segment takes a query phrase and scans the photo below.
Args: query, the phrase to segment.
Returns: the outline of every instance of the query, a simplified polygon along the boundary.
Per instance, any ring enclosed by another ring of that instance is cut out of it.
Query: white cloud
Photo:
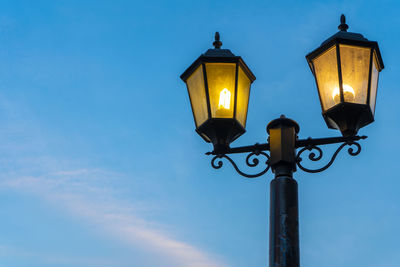
[[[15,173],[10,176],[4,175],[0,176],[0,186],[15,190],[37,195],[46,200],[58,206],[63,210],[68,212],[101,230],[101,232],[115,238],[134,249],[140,247],[164,257],[170,261],[172,266],[210,267],[225,266],[215,255],[212,255],[194,246],[173,237],[159,228],[164,228],[159,224],[147,221],[136,214],[133,208],[127,203],[123,203],[112,195],[115,189],[108,190],[100,186],[94,185],[96,181],[101,183],[101,180],[106,179],[105,175],[109,175],[111,180],[112,173],[108,173],[97,170],[81,169],[82,170],[63,171],[59,171],[52,174],[39,176],[40,177],[26,176],[17,177]],[[100,173],[103,177],[93,178]],[[166,261],[163,266],[168,266]]]
[[[54,157],[47,150],[49,139],[54,141],[57,137],[46,135],[44,129],[30,114],[26,107],[10,102],[0,94],[0,119],[2,123],[2,128],[0,132],[0,147],[2,151],[0,155],[0,165],[3,169],[0,173],[0,187],[28,194],[32,194],[56,206],[60,212],[66,212],[81,220],[83,223],[93,225],[99,232],[117,240],[134,250],[147,250],[156,258],[161,258],[162,266],[185,266],[198,267],[205,266],[209,267],[226,266],[216,256],[186,242],[179,240],[164,230],[167,226],[160,223],[147,220],[139,211],[148,208],[144,202],[123,201],[119,193],[127,189],[121,183],[125,175],[97,168],[70,168],[77,162],[66,159]],[[40,255],[40,258],[61,264],[66,261],[60,255],[52,257]],[[17,248],[10,250],[0,245],[0,253],[6,253],[16,255]],[[36,253],[32,252],[22,253],[21,250],[19,256],[30,257]],[[95,259],[83,259],[81,260],[94,263]]]

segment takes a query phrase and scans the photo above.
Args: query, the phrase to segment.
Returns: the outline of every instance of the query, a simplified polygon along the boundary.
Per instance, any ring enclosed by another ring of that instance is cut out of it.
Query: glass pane
[[[321,99],[323,111],[325,111],[330,108],[336,104],[335,100],[335,91],[339,91],[338,72],[337,61],[336,46],[333,46],[324,53],[318,57],[313,60],[315,74],[318,86],[319,94]]]
[[[194,115],[196,127],[200,126],[203,122],[207,120],[208,116],[207,107],[207,101],[205,91],[204,81],[203,70],[202,66],[199,66],[197,70],[193,72],[193,73],[187,80],[187,86]]]
[[[243,127],[245,127],[247,114],[249,97],[250,85],[250,80],[244,72],[240,66],[239,65],[238,72],[238,77],[237,104],[236,117]]]
[[[371,110],[373,114],[375,113],[375,109],[377,90],[378,80],[379,72],[377,67],[376,56],[374,52],[373,60],[372,71],[371,83],[370,100],[370,104]]]
[[[371,50],[370,48],[360,47],[345,45],[340,45],[340,55],[343,87],[344,101],[349,102],[363,104],[367,104],[368,82],[369,74],[369,70],[370,54]]]
[[[234,101],[235,87],[235,71],[236,63],[205,63],[209,93],[210,102],[211,110],[211,116],[214,118],[233,118]]]

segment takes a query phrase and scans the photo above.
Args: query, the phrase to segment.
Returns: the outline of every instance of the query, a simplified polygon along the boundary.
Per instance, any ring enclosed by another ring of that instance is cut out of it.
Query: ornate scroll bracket
[[[352,156],[358,155],[361,151],[361,146],[357,141],[362,140],[367,138],[367,136],[348,136],[344,137],[339,137],[317,138],[298,139],[295,144],[295,148],[300,149],[295,158],[295,164],[303,171],[311,173],[316,173],[324,171],[332,165],[340,151],[346,146],[350,146],[346,151]],[[241,175],[248,178],[256,178],[266,173],[271,167],[270,155],[265,152],[270,151],[270,143],[261,144],[257,143],[254,145],[231,148],[229,148],[222,153],[217,151],[207,152],[206,155],[214,155],[211,161],[211,166],[215,169],[220,169],[223,165],[223,158],[229,161],[237,172]],[[335,151],[327,164],[322,167],[313,169],[307,168],[302,164],[302,154],[305,152],[311,162],[315,162],[321,160],[323,157],[323,152],[320,146],[327,145],[330,144],[340,144],[336,151]],[[249,153],[246,158],[245,162],[248,167],[261,167],[259,156],[263,156],[265,159],[265,169],[255,174],[248,174],[242,171],[234,161],[228,154],[241,154],[244,153]]]
[[[304,151],[308,152],[308,159],[314,162],[321,160],[323,157],[323,152],[321,148],[314,144],[306,146],[299,150],[296,156],[296,163],[299,168],[305,172],[314,173],[322,172],[331,166],[335,160],[338,154],[345,146],[349,146],[347,151],[349,155],[354,156],[358,155],[361,151],[361,146],[358,142],[352,141],[346,141],[339,146],[332,156],[329,162],[324,166],[320,168],[315,169],[311,169],[307,168],[302,165],[302,158],[301,156]],[[354,150],[352,146],[355,146],[355,150]]]
[[[257,167],[260,163],[258,156],[262,156],[265,157],[265,165],[266,165],[265,169],[258,173],[252,174],[248,174],[240,170],[236,163],[230,157],[225,154],[216,155],[212,158],[211,162],[211,166],[215,169],[219,169],[223,166],[223,162],[222,158],[224,158],[228,160],[239,174],[247,178],[255,178],[260,176],[266,173],[270,168],[270,164],[269,162],[270,156],[266,153],[262,151],[256,151],[248,154],[245,161],[247,166],[253,168],[253,167]]]

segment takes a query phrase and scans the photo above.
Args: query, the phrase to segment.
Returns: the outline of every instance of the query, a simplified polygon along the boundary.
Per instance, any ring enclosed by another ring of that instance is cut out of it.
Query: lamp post
[[[296,122],[283,116],[270,122],[267,127],[268,143],[231,148],[229,144],[245,132],[250,86],[255,77],[242,59],[227,49],[221,49],[222,45],[218,31],[215,36],[214,49],[210,49],[199,57],[180,77],[186,83],[190,99],[197,132],[204,140],[213,144],[213,151],[205,153],[213,156],[211,162],[212,168],[219,169],[223,166],[223,159],[228,160],[239,174],[247,178],[259,177],[271,169],[275,176],[270,185],[270,220],[269,267],[299,267],[298,194],[298,187],[293,175],[297,167],[303,171],[313,173],[324,171],[332,165],[338,154],[344,147],[348,146],[347,152],[352,156],[358,155],[362,150],[358,141],[367,137],[357,135],[359,129],[374,121],[375,106],[379,73],[384,67],[377,42],[369,41],[360,34],[347,32],[348,27],[343,14],[340,20],[339,31],[322,43],[320,47],[308,54],[306,58],[316,82],[324,120],[329,128],[341,130],[341,137],[298,139],[300,127]],[[323,159],[323,152],[320,145],[339,144],[327,164],[319,168],[308,168],[303,165],[303,152],[313,162]],[[258,173],[249,174],[242,171],[228,154],[247,153],[245,162],[248,167],[257,167],[264,165]],[[260,157],[264,157],[265,161],[260,161]]]

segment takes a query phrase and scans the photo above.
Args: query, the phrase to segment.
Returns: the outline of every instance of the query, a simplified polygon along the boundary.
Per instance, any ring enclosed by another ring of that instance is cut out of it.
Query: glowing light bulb
[[[220,93],[218,109],[230,109],[231,92],[226,88],[224,88]]]
[[[343,84],[343,93],[344,99],[346,102],[350,102],[354,101],[355,97],[355,92],[353,88],[349,85],[345,84]],[[335,87],[332,93],[332,97],[335,103],[336,104],[340,102],[340,89],[337,87]]]

